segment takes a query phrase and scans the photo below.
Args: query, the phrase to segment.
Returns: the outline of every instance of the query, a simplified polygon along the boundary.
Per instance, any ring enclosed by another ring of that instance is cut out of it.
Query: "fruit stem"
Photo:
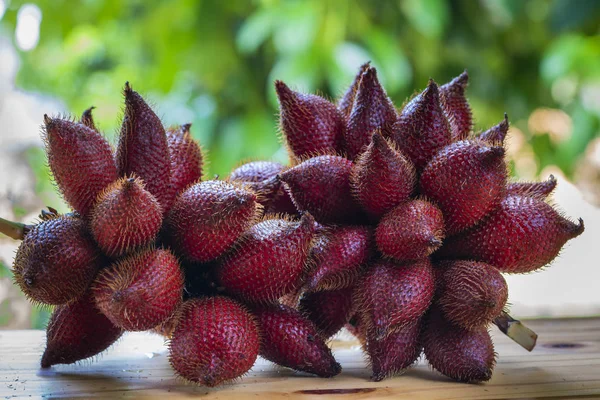
[[[506,312],[502,312],[494,321],[500,330],[510,338],[528,351],[532,351],[536,344],[538,336],[536,333],[527,327],[520,321],[513,318]]]
[[[20,223],[10,221],[0,218],[0,233],[10,237],[16,240],[23,240],[25,236],[31,228],[31,226]]]

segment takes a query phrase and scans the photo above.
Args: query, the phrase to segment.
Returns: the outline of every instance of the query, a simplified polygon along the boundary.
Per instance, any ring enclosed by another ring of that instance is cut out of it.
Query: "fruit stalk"
[[[527,350],[531,352],[534,348],[536,344],[538,336],[536,333],[527,327],[520,321],[515,319],[505,312],[503,312],[494,320],[494,324],[505,334],[514,341]]]
[[[25,236],[31,227],[31,226],[20,223],[7,220],[0,217],[0,233],[1,233],[13,239],[18,240],[23,240]]]

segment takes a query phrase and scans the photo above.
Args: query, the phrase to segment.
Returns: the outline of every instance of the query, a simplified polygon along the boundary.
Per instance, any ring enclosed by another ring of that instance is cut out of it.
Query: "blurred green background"
[[[513,128],[509,145],[510,164],[516,176],[532,179],[548,166],[556,166],[572,179],[579,179],[594,192],[600,175],[585,159],[598,144],[600,133],[600,0],[448,0],[346,1],[342,0],[282,1],[194,1],[42,0],[38,1],[0,0],[0,33],[17,51],[19,62],[15,82],[16,89],[57,98],[64,102],[64,111],[76,116],[93,104],[97,124],[112,139],[118,129],[122,106],[121,88],[126,80],[149,99],[166,125],[193,122],[192,132],[208,152],[207,176],[224,175],[242,159],[287,159],[277,135],[277,104],[271,82],[279,78],[300,91],[316,91],[332,99],[340,95],[352,79],[359,65],[370,59],[378,69],[380,78],[397,106],[401,106],[407,97],[425,86],[430,77],[443,84],[467,68],[471,81],[468,91],[478,131],[499,122],[507,111]],[[48,176],[41,148],[35,146],[24,152],[36,176],[35,190],[45,204],[55,204],[58,200]],[[0,295],[0,326],[5,322],[2,299]],[[12,209],[17,217],[33,210]],[[0,280],[6,279],[7,269],[0,266]],[[43,316],[34,318],[33,326],[42,325]],[[43,114],[31,116],[41,124]]]

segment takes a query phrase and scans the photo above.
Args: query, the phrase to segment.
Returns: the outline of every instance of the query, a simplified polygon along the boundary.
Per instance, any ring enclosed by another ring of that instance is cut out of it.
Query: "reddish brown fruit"
[[[140,95],[136,92],[126,83],[124,91],[125,101],[125,113],[122,124],[117,152],[117,163],[119,175],[124,176],[130,176],[134,174],[141,178],[145,183],[146,189],[156,197],[164,210],[168,210],[173,199],[173,193],[170,189],[171,179],[171,163],[166,133],[161,121]]]
[[[208,386],[213,387],[242,376],[252,367],[258,355],[260,344],[260,336],[255,318],[240,304],[233,300],[226,297],[218,296],[189,300],[183,304],[178,314],[179,321],[170,341],[170,353],[169,360],[178,375],[187,380]]]
[[[442,281],[440,284],[440,294],[437,301],[447,320],[467,329],[486,327],[502,312],[508,297],[508,288],[505,280],[496,268],[483,262],[467,261],[444,262]]]
[[[94,241],[88,231],[86,223],[80,218],[65,215],[46,220],[35,226],[27,233],[16,254],[13,269],[15,281],[26,295],[35,301],[47,304],[63,304],[82,296],[94,278],[103,261]]]
[[[41,368],[48,368],[57,364],[70,364],[96,355],[110,347],[122,334],[122,330],[111,323],[96,307],[92,297],[89,293],[74,302],[59,306],[53,312],[47,327],[47,339],[46,348],[42,357]]]
[[[173,128],[166,131],[167,141],[170,156],[171,174],[171,190],[174,197],[196,182],[200,181],[202,175],[203,159],[201,147],[192,137],[190,131],[191,124],[186,124],[179,127]]]
[[[440,257],[467,258],[486,262],[498,268],[501,272],[514,273],[521,273],[530,272],[542,267],[553,260],[567,241],[580,235],[584,230],[583,219],[576,223],[565,218],[558,213],[549,205],[538,198],[512,195],[506,197],[495,211],[488,216],[484,221],[465,233],[449,239],[440,251]]]
[[[169,318],[181,302],[184,278],[176,257],[169,250],[155,249],[128,256],[100,272],[93,285],[93,292],[96,303],[100,310],[117,326],[129,331],[144,331],[157,326]]]
[[[93,106],[84,111],[80,119],[80,123],[97,132],[99,132],[99,131],[96,127],[94,122],[92,112],[95,107]]]
[[[347,129],[344,137],[345,143],[345,150],[349,159],[353,160],[361,154],[369,143],[373,134],[377,132],[383,132],[389,130],[398,117],[394,106],[384,89],[379,82],[376,69],[372,67],[368,67],[362,75],[354,100],[353,106],[348,118]]]
[[[422,346],[420,342],[421,324],[421,320],[419,319],[395,330],[383,339],[378,339],[372,335],[368,336],[364,348],[369,358],[373,374],[371,380],[378,382],[389,377],[400,374],[417,361],[422,352]]]
[[[282,173],[279,177],[287,186],[294,202],[300,211],[308,211],[320,222],[324,223],[331,222],[346,222],[355,218],[360,209],[352,195],[350,185],[350,179],[353,163],[345,158],[336,156],[318,156],[307,160],[300,164]]]
[[[357,159],[350,178],[352,189],[358,201],[369,214],[375,217],[380,217],[402,202],[408,199],[414,189],[415,181],[415,172],[412,163],[400,153],[378,133],[372,135],[372,141],[363,153]]]
[[[336,334],[349,320],[353,312],[352,295],[353,291],[352,287],[342,289],[329,291],[309,292],[305,293],[300,302],[298,310],[310,320],[314,323],[321,337],[326,340]]]
[[[371,253],[371,230],[364,226],[348,226],[346,227],[333,227],[318,237],[311,251],[311,259],[314,266],[307,280],[307,287],[310,291],[329,289],[338,289],[350,286],[356,279],[360,273],[361,267],[368,259]]]
[[[440,311],[434,308],[429,314],[422,339],[423,341],[425,355],[432,367],[448,377],[458,381],[472,383],[486,381],[491,378],[496,356],[491,338],[486,328],[480,328],[473,330],[467,330],[451,323],[443,318]]]
[[[331,377],[341,373],[341,365],[337,363],[329,349],[319,335],[314,324],[305,318],[297,310],[281,305],[272,305],[255,310],[255,315],[257,316],[262,334],[262,343],[260,353],[262,357],[279,365],[324,377]]]
[[[160,205],[154,196],[144,189],[144,185],[141,180],[133,178],[123,178],[110,185],[99,197],[93,211],[90,226],[94,238],[104,253],[112,257],[117,257],[150,244],[154,240],[162,225],[162,211]]]
[[[208,262],[224,254],[256,219],[259,211],[259,206],[256,202],[256,196],[253,192],[233,184],[221,181],[204,181],[191,186],[176,199],[166,220],[166,229],[173,248],[180,254],[192,261],[199,262]]]
[[[539,182],[517,182],[508,184],[507,189],[507,194],[512,195],[518,195],[536,197],[540,199],[544,199],[551,195],[555,188],[556,188],[557,182],[556,178],[552,175],[550,175],[547,181]]]
[[[430,159],[443,147],[451,143],[452,139],[451,128],[445,116],[440,102],[439,89],[434,81],[430,80],[428,87],[409,102],[404,108],[398,120],[394,125],[391,138],[397,143],[401,152],[413,162],[418,172],[422,170]]]
[[[452,134],[452,141],[465,140],[469,135],[472,128],[472,115],[470,107],[465,95],[465,91],[468,84],[468,73],[465,71],[450,82],[440,87],[439,93],[442,106],[451,128]]]
[[[309,214],[305,214],[300,221],[294,222],[281,219],[271,219],[258,223],[245,232],[236,246],[224,259],[218,270],[218,279],[221,285],[225,287],[227,292],[254,303],[260,303],[273,302],[284,295],[292,292],[300,286],[305,272],[305,266],[314,232],[314,220]]]
[[[444,238],[444,222],[441,210],[433,204],[424,200],[412,200],[401,204],[383,217],[377,226],[375,238],[378,249],[386,256],[399,260],[412,260],[427,257],[441,246]]]
[[[507,114],[504,115],[504,120],[498,124],[483,132],[478,136],[479,139],[495,145],[503,145],[508,132],[509,127],[509,123]]]
[[[82,124],[56,118],[51,118],[44,115],[45,131],[43,137],[46,144],[46,150],[49,165],[53,176],[66,202],[82,216],[87,217],[93,206],[99,193],[117,178],[117,171],[111,148],[105,138],[94,130]]]
[[[431,265],[428,259],[423,259],[416,262],[399,265],[389,262],[381,261],[373,265],[369,269],[358,283],[355,293],[355,301],[356,307],[360,314],[361,322],[365,324],[367,331],[376,338],[383,338],[398,328],[421,317],[430,305],[435,289],[435,284]]]
[[[304,94],[293,91],[281,81],[276,81],[275,86],[280,106],[280,120],[281,128],[292,155],[299,159],[320,154],[330,154],[341,150],[341,143],[345,127],[343,117],[341,113],[334,104],[321,97],[310,94]]]
[[[370,62],[367,62],[359,67],[359,70],[352,83],[339,101],[337,105],[342,114],[345,118],[349,118],[353,107],[356,95],[362,79],[363,74],[365,73],[370,66]]]
[[[500,147],[492,147],[481,141],[475,140],[456,142],[442,149],[425,167],[420,178],[420,185],[422,193],[438,204],[444,215],[446,232],[448,236],[464,230],[475,224],[498,205],[505,191],[507,171],[504,159],[504,149]]]

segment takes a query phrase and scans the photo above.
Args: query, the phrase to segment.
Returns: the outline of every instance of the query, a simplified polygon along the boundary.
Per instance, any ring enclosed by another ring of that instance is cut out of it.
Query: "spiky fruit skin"
[[[413,162],[417,172],[421,171],[429,160],[442,148],[451,143],[451,129],[440,103],[439,88],[435,82],[430,81],[428,87],[422,92],[416,96],[405,106],[392,131],[392,139],[397,143],[399,150]]]
[[[489,143],[495,145],[503,145],[509,129],[509,122],[506,113],[503,121],[483,132],[478,136],[478,139]]]
[[[512,195],[516,195],[536,197],[542,199],[548,198],[552,193],[556,187],[557,182],[554,176],[550,174],[548,180],[540,182],[517,182],[511,183],[507,185],[507,194]]]
[[[376,69],[372,67],[368,67],[362,75],[355,95],[353,104],[348,118],[347,127],[344,138],[345,146],[345,153],[350,160],[354,160],[366,147],[369,143],[374,133],[388,131],[396,120],[397,116],[396,111],[384,88],[380,85],[377,75]]]
[[[125,102],[125,110],[119,140],[116,157],[119,176],[130,176],[135,174],[144,181],[146,189],[155,196],[165,211],[169,209],[173,199],[173,193],[170,189],[171,181],[171,163],[166,132],[159,118],[138,93],[132,90],[127,83],[124,90]]]
[[[275,87],[280,106],[280,122],[282,131],[292,155],[298,159],[313,156],[317,154],[330,154],[338,152],[341,148],[341,143],[345,128],[342,114],[334,104],[319,96],[294,92],[281,81],[275,81]]]
[[[427,257],[440,247],[444,238],[444,222],[441,210],[433,204],[424,200],[411,200],[399,205],[383,217],[376,228],[375,239],[378,249],[386,256],[399,260],[414,260]]]
[[[341,366],[334,358],[330,350],[319,335],[316,327],[297,310],[281,305],[271,305],[259,308],[254,311],[262,333],[262,341],[260,353],[262,357],[279,365],[299,371],[310,373],[322,377],[331,377],[341,373]]]
[[[191,186],[178,197],[165,221],[167,233],[174,249],[180,254],[191,261],[198,262],[208,262],[224,254],[256,219],[259,211],[259,206],[256,201],[256,195],[252,192],[239,186],[221,181],[204,181]]]
[[[97,306],[115,325],[129,331],[141,331],[150,329],[160,324],[171,316],[181,301],[184,282],[184,278],[178,260],[170,251],[161,249],[153,249],[129,256],[101,271],[94,283],[92,290]]]
[[[367,261],[371,255],[372,239],[372,230],[365,226],[347,226],[345,227],[333,227],[320,235],[315,241],[310,254],[313,267],[307,279],[307,288],[312,291],[338,289],[344,288],[353,284],[360,274],[361,268]]]
[[[35,225],[27,234],[16,253],[13,269],[15,280],[26,295],[33,300],[45,304],[59,305],[72,301],[83,295],[101,266],[103,262],[101,255],[88,231],[86,223],[78,217],[64,215],[47,220]]]
[[[578,224],[568,220],[555,211],[550,205],[535,197],[509,195],[500,204],[497,209],[478,225],[465,233],[449,239],[440,251],[440,257],[455,258],[469,258],[491,264],[502,272],[511,273],[524,273],[533,271],[544,266],[553,260],[567,241],[580,235],[585,230],[581,218]]]
[[[210,387],[216,386],[239,377],[246,373],[253,365],[259,353],[260,337],[255,318],[240,304],[234,300],[221,296],[187,300],[182,306],[178,314],[178,322],[169,345],[170,353],[169,360],[178,375],[186,380]]]
[[[465,95],[465,91],[468,84],[468,73],[465,71],[450,82],[440,87],[439,93],[442,107],[450,125],[452,134],[452,141],[465,140],[469,135],[472,128],[472,115],[470,107]]]
[[[226,288],[227,292],[252,303],[265,303],[272,302],[285,295],[292,292],[300,286],[304,275],[308,256],[315,229],[314,220],[309,214],[305,214],[300,221],[296,222],[282,219],[268,219],[253,226],[241,237],[239,242],[233,250],[225,256],[217,272],[219,283]]]
[[[186,188],[200,180],[202,176],[203,158],[201,147],[192,137],[190,131],[191,124],[186,124],[179,127],[168,129],[166,135],[170,158],[171,172],[171,190],[173,197],[185,190]]]
[[[380,261],[369,267],[357,285],[354,296],[355,306],[362,323],[377,338],[383,338],[399,327],[416,320],[423,315],[431,303],[435,289],[435,283],[431,264],[428,259],[423,259],[413,263],[407,263],[399,265],[392,262]]]
[[[353,197],[350,185],[350,179],[353,163],[345,158],[337,156],[317,156],[309,159],[296,166],[289,169],[282,173],[280,177],[287,187],[298,210],[310,212],[317,221],[324,223],[333,222],[345,222],[356,217],[361,210]]]
[[[448,235],[462,231],[474,225],[497,206],[505,193],[507,171],[503,157],[505,150],[501,147],[493,147],[476,140],[456,142],[442,149],[427,165],[422,172],[419,183],[422,193],[437,203],[444,214],[445,227]]]
[[[90,226],[94,238],[104,253],[111,257],[118,257],[150,244],[154,241],[162,225],[162,213],[161,206],[153,195],[145,189],[142,180],[131,178],[122,178],[106,188],[99,197],[93,211]]]
[[[421,326],[421,318],[397,329],[386,337],[381,339],[376,338],[373,334],[368,334],[366,342],[363,347],[367,353],[372,370],[372,380],[377,382],[391,376],[399,374],[409,367],[417,361],[422,352],[422,345],[420,340]]]
[[[429,313],[422,338],[425,355],[431,366],[443,374],[457,381],[471,383],[487,381],[491,378],[496,356],[491,338],[486,328],[480,328],[473,330],[468,330],[455,325],[444,319],[439,310],[434,309]]]
[[[338,109],[340,110],[343,116],[347,119],[352,111],[357,92],[361,82],[363,74],[370,66],[370,62],[367,62],[359,67],[359,70],[353,81],[344,94],[339,100],[337,104]]]
[[[122,335],[123,331],[117,327],[97,309],[92,297],[89,293],[74,302],[56,307],[49,320],[46,333],[47,339],[46,348],[42,357],[41,368],[48,368],[57,364],[70,364],[96,355],[107,349]]]
[[[361,205],[370,215],[379,218],[396,206],[409,198],[415,187],[415,172],[412,163],[398,151],[379,134],[373,134],[371,142],[363,153],[356,160],[351,177],[351,185],[353,192]]]
[[[69,205],[82,216],[87,217],[96,201],[98,195],[117,178],[117,170],[111,147],[104,137],[96,131],[83,124],[57,118],[51,118],[45,117],[45,131],[43,137],[46,144],[46,151],[51,172],[64,198]]]
[[[314,323],[321,337],[326,340],[336,334],[349,320],[353,313],[353,300],[352,302],[353,287],[349,287],[343,289],[314,292],[306,292],[301,299],[299,304],[298,309],[304,316]]]
[[[491,265],[481,262],[459,260],[442,263],[443,272],[439,284],[440,293],[437,302],[446,319],[455,324],[467,329],[486,327],[502,312],[508,297],[508,288],[505,280],[496,268]]]

